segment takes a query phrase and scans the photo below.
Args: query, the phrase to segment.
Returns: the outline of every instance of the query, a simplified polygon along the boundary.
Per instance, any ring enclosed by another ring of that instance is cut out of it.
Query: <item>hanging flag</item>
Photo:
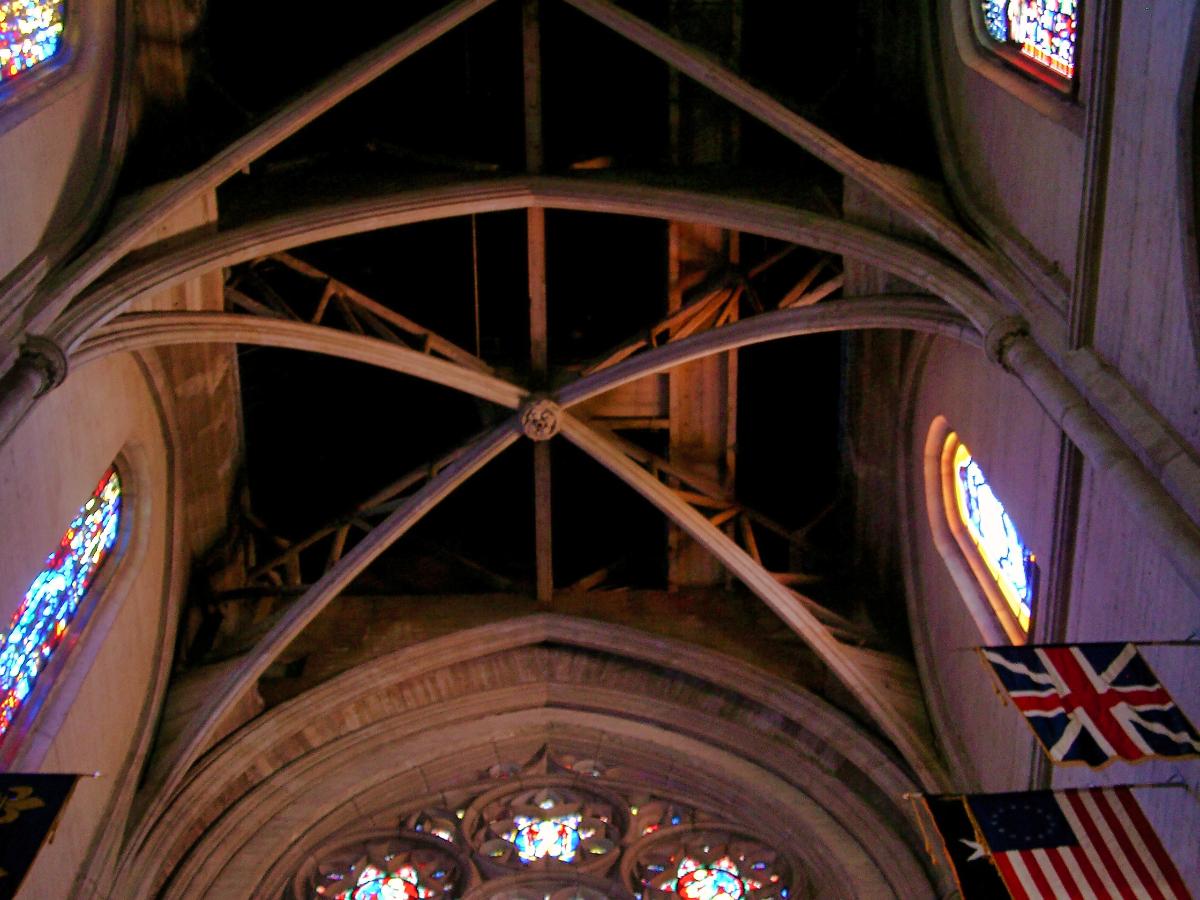
[[[0,900],[13,898],[42,845],[52,833],[59,816],[80,775],[0,773]]]
[[[1095,644],[997,647],[980,648],[982,655],[1055,764],[1083,763],[1097,768],[1119,759],[1133,762],[1162,757],[1178,758],[1200,756],[1200,734],[1181,712],[1133,643],[1099,643]]]
[[[955,795],[949,796],[926,795],[921,798],[941,837],[946,856],[951,864],[960,893],[964,900],[1009,900],[1010,894],[1003,881],[998,870],[985,849],[967,811],[964,797]]]
[[[1138,897],[1192,900],[1181,877],[1128,788],[1118,787],[1056,791],[971,795],[963,798],[984,845],[1014,899],[1019,900],[1070,900],[1091,897],[1131,898]],[[975,900],[965,889],[964,900]]]

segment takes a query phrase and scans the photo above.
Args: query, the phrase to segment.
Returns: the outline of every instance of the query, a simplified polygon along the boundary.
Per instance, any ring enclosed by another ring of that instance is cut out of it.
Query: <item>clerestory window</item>
[[[981,467],[955,432],[949,432],[942,450],[941,467],[943,504],[950,530],[975,577],[979,582],[1004,630],[1015,644],[1023,642],[1028,634],[1032,617],[1037,575],[1036,558],[1023,541],[1016,526],[990,485]]]
[[[971,6],[976,33],[984,46],[1013,66],[1065,92],[1073,90],[1077,68],[1076,45],[1083,0],[968,0]]]
[[[57,546],[47,557],[44,568],[34,579],[19,605],[6,632],[0,633],[0,744],[4,741],[19,713],[28,706],[39,678],[69,632],[70,627],[97,575],[114,549],[119,534],[122,502],[121,478],[114,465],[100,479],[95,490],[68,525]]]
[[[0,0],[0,88],[32,78],[37,71],[47,69],[63,55],[66,6],[65,0]]]

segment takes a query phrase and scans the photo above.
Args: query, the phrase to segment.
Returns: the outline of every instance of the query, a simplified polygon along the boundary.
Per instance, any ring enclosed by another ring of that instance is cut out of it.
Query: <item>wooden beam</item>
[[[805,293],[820,274],[830,263],[829,257],[823,257],[814,264],[801,278],[777,303],[777,308],[784,309],[789,307]]]
[[[157,798],[149,816],[161,808],[183,781],[189,768],[213,741],[222,723],[279,655],[365,568],[454,490],[521,436],[520,417],[513,417],[474,440],[451,462],[336,563],[333,567],[288,609],[247,655],[222,678],[164,766],[151,776],[150,795]]]
[[[533,444],[536,565],[536,594],[539,604],[547,607],[552,603],[554,586],[553,581],[551,471],[550,442],[540,441]]]
[[[982,340],[965,320],[941,302],[920,296],[896,295],[857,298],[797,309],[764,313],[718,329],[666,344],[574,381],[557,391],[557,401],[566,408],[633,381],[717,353],[746,346],[803,334],[877,328],[897,328],[941,334],[978,346]]]
[[[688,491],[672,486],[676,494],[694,506],[707,509],[721,509],[734,515],[741,514],[749,521],[759,525],[781,539],[802,549],[808,549],[802,534],[798,534],[755,510],[744,506],[737,502],[728,488],[689,469],[685,466],[660,457],[634,443],[614,434],[604,420],[588,419],[589,423],[629,457],[645,467],[657,477],[666,476],[693,487],[697,491]],[[796,574],[797,579],[818,580],[809,576]],[[722,517],[721,522],[728,520]]]
[[[923,229],[985,281],[1002,286],[1012,282],[1014,273],[993,253],[973,238],[943,207],[915,188],[913,176],[899,177],[894,170],[863,157],[762,90],[754,87],[711,55],[670,36],[607,0],[565,0],[568,4],[615,31],[773,129],[845,176],[855,181]]]
[[[318,308],[318,317],[327,301],[327,295],[331,292],[409,334],[422,339],[433,352],[466,366],[491,373],[493,369],[474,355],[433,331],[406,317],[360,291],[334,278],[327,273],[286,252],[278,252],[269,257],[308,277],[325,281],[327,285]]]
[[[318,528],[305,537],[293,543],[283,552],[252,568],[246,577],[250,581],[254,581],[280,565],[290,556],[295,556],[311,547],[330,534],[335,534],[334,546],[341,545],[333,555],[340,559],[350,526],[354,525],[369,533],[371,527],[360,517],[367,515],[386,515],[400,506],[403,501],[394,499],[399,494],[436,475],[438,470],[454,461],[464,448],[460,448],[431,464],[419,466],[393,481],[357,505],[349,512]],[[265,530],[265,525],[260,525],[260,530]]]
[[[215,188],[332,107],[491,4],[496,0],[454,0],[373,50],[356,59],[308,91],[288,103],[256,127],[189,174],[159,186],[129,207],[126,214],[109,227],[92,245],[39,292],[24,312],[27,330],[41,334],[74,297],[136,245],[150,231],[197,196]],[[9,330],[0,322],[0,333]]]
[[[561,434],[632,487],[714,555],[793,630],[815,652],[893,742],[928,789],[948,783],[948,775],[931,742],[925,721],[914,721],[908,708],[902,713],[889,691],[887,679],[879,671],[866,668],[796,597],[726,535],[654,477],[628,458],[617,446],[565,411],[561,419]]]
[[[544,167],[541,79],[542,75],[540,45],[540,0],[523,0],[522,11],[522,54],[523,64],[526,171],[532,174],[540,173]]]
[[[785,303],[781,301],[779,309],[798,308],[813,305],[843,287],[845,280],[844,274],[839,274],[824,282],[820,285]]]
[[[540,388],[547,383],[549,369],[546,284],[546,249],[545,210],[531,207],[527,212],[527,247],[531,381]],[[544,165],[543,131],[541,90],[542,66],[540,50],[540,0],[522,0],[522,52],[526,171],[531,174],[541,173]],[[536,596],[539,604],[548,608],[553,597],[552,497],[551,492],[551,451],[549,442],[535,442],[533,448],[533,481],[534,501]]]
[[[224,296],[231,304],[252,314],[269,318],[286,319],[285,315],[277,310],[252,298],[237,288],[227,285],[224,289]]]

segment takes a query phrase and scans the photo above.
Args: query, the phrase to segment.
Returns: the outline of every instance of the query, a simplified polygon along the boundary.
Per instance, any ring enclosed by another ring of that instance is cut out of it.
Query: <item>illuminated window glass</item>
[[[970,544],[960,540],[966,553],[976,553],[1003,599],[1002,612],[1007,612],[1019,627],[1019,635],[1023,636],[1029,630],[1035,586],[1035,557],[1023,542],[1015,525],[988,483],[983,471],[964,444],[952,433],[947,439],[946,454],[952,454],[950,474],[953,484],[953,508],[947,512],[962,527],[954,529],[957,536],[964,530]]]
[[[410,900],[410,898],[428,898],[437,896],[434,890],[424,885],[417,870],[411,866],[403,866],[395,871],[385,870],[369,864],[363,866],[356,879],[352,881],[350,889],[340,894],[333,893],[332,896],[344,898],[348,900]],[[331,893],[319,887],[317,892],[325,896]]]
[[[65,8],[65,0],[0,0],[0,85],[6,84],[28,72],[45,64],[62,51]]]
[[[4,737],[30,694],[38,677],[64,638],[84,596],[113,548],[118,534],[121,509],[121,482],[116,468],[110,468],[100,480],[95,491],[68,526],[57,547],[47,558],[43,571],[33,580],[16,612],[6,633],[0,634],[0,742]]]
[[[1074,78],[1076,69],[1076,43],[1081,0],[969,0],[974,7],[981,37],[990,48],[1017,65],[1062,87],[1069,87]]]

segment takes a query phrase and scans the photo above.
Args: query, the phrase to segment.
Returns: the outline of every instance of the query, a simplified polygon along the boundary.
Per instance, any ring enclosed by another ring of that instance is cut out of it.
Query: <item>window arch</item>
[[[926,510],[934,543],[987,645],[1025,644],[1034,623],[1039,576],[1036,556],[1028,547],[1000,499],[987,482],[987,474],[943,416],[935,417],[925,443],[924,464]]]
[[[48,556],[44,568],[34,579],[17,609],[6,632],[0,634],[0,745],[4,742],[21,710],[27,706],[36,683],[55,651],[64,640],[85,596],[113,550],[119,534],[122,508],[122,482],[115,464],[104,473],[93,492],[68,525],[56,548]]]
[[[1073,90],[1076,72],[1076,44],[1083,0],[966,0],[971,5],[976,34],[983,45],[1015,67],[1065,92]]]
[[[14,82],[22,83],[40,70],[44,70],[63,57],[66,7],[66,0],[0,0],[0,86],[6,86]]]

